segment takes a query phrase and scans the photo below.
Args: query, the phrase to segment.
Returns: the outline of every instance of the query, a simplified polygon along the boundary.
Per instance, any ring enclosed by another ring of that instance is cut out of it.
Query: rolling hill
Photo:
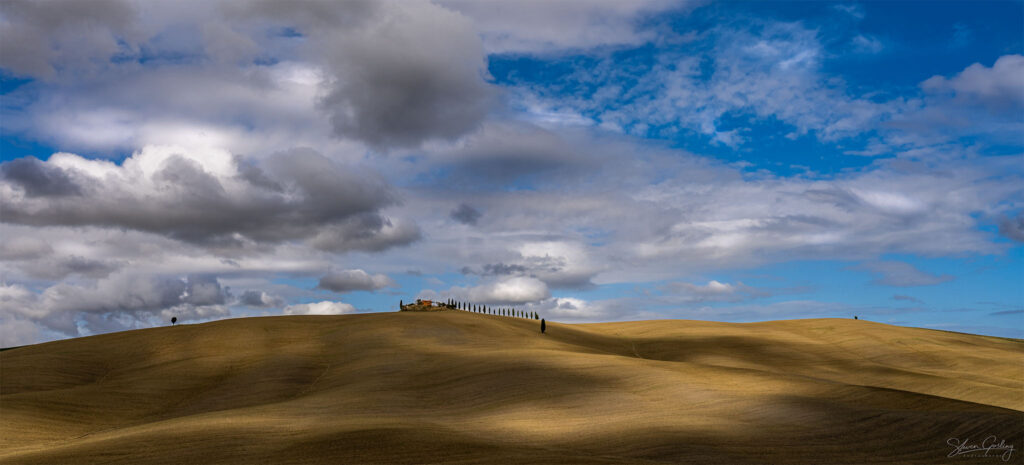
[[[949,463],[951,437],[980,444],[990,434],[1014,447],[1010,460],[1020,464],[1024,439],[1024,341],[887,325],[860,320],[818,319],[739,324],[676,320],[570,325],[549,322],[547,334],[540,334],[537,321],[451,311],[249,318],[140,330],[44,343],[0,352],[0,463],[32,464],[77,463],[275,463],[279,464],[558,463],[774,463]],[[1004,463],[991,455],[981,463]]]

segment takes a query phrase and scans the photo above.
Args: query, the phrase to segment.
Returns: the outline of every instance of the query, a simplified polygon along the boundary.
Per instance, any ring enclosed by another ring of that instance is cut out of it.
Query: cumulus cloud
[[[487,65],[481,41],[472,22],[460,14],[427,1],[346,2],[302,1],[282,7],[271,2],[190,2],[187,8],[153,2],[88,0],[44,2],[4,1],[0,37],[4,50],[0,66],[14,74],[47,77],[62,84],[64,98],[33,101],[25,117],[15,123],[20,129],[37,131],[45,124],[47,137],[76,142],[76,149],[131,149],[146,143],[176,143],[171,134],[194,139],[200,133],[246,145],[244,138],[274,143],[309,136],[324,144],[327,133],[382,148],[413,147],[432,139],[453,139],[472,131],[493,107],[498,92],[487,81]],[[32,89],[50,91],[51,84],[33,84]],[[200,115],[206,124],[189,127]],[[303,69],[299,80],[288,70]],[[261,125],[260,131],[251,131],[253,123]]]
[[[361,140],[376,146],[415,146],[429,139],[457,137],[474,129],[488,112],[494,91],[484,80],[486,65],[482,46],[472,23],[462,15],[426,2],[381,2],[359,23],[338,29],[333,25],[312,32],[322,38],[324,50],[328,51],[327,64],[333,75],[322,103],[337,134]]]
[[[354,313],[358,311],[350,304],[341,302],[329,301],[322,301],[311,303],[290,305],[284,308],[284,313],[290,315],[336,315]]]
[[[460,271],[464,274],[474,274],[484,276],[517,276],[534,278],[544,282],[547,286],[557,288],[585,288],[593,285],[592,279],[606,267],[595,260],[585,246],[575,241],[530,241],[519,244],[515,259],[508,262],[487,263],[479,267],[463,267]]]
[[[78,285],[61,282],[36,293],[23,286],[15,284],[4,286],[0,303],[0,314],[13,315],[66,335],[82,335],[149,326],[154,322],[163,321],[175,316],[184,321],[226,316],[230,314],[225,304],[230,296],[215,277],[195,275],[184,278],[148,275],[120,272],[99,280],[93,285]]]
[[[62,168],[47,164],[34,157],[27,157],[10,161],[0,166],[3,179],[22,188],[26,195],[31,197],[44,196],[58,197],[63,196],[76,195],[81,193],[79,186],[71,179],[66,171]]]
[[[360,269],[351,269],[331,272],[321,278],[317,287],[339,293],[343,293],[355,291],[373,291],[389,287],[397,287],[397,283],[389,277],[383,274],[377,274],[371,275]]]
[[[266,308],[279,307],[284,304],[284,300],[278,296],[272,295],[264,291],[248,290],[240,295],[237,303],[244,306],[255,308]]]
[[[1010,110],[1019,111],[1024,105],[1024,81],[1020,77],[1024,72],[1024,55],[1004,55],[996,60],[990,68],[978,63],[972,64],[951,78],[936,75],[920,84],[924,90],[934,92],[949,92],[962,101],[981,103],[994,110]]]
[[[526,277],[509,277],[491,281],[472,287],[453,287],[445,291],[438,292],[430,290],[421,291],[418,297],[422,298],[443,300],[450,297],[461,300],[485,304],[505,305],[510,304],[520,304],[539,301],[548,298],[550,294],[548,287],[544,282],[534,278]]]
[[[573,297],[552,297],[543,300],[526,304],[522,309],[528,312],[537,312],[538,316],[549,321],[555,321],[575,323],[598,322],[649,319],[664,318],[664,316],[653,313],[627,299],[589,300]]]
[[[361,251],[372,252],[379,252],[395,247],[407,245],[417,241],[423,236],[417,224],[407,220],[387,218],[379,214],[364,214],[348,218],[321,230],[309,240],[309,244],[318,249],[335,252]]]
[[[25,184],[21,178],[11,179],[9,167],[20,159],[0,165],[6,174],[0,184],[4,222],[37,226],[94,226],[140,230],[194,243],[227,244],[247,241],[274,242],[310,238],[317,247],[329,250],[381,250],[416,240],[419,229],[406,222],[396,224],[380,214],[380,209],[397,203],[397,198],[385,181],[364,169],[339,165],[310,150],[297,150],[276,155],[261,165],[247,164],[223,150],[189,150],[173,147],[146,147],[119,164],[62,153],[53,155],[47,162],[31,161],[49,171],[65,173],[60,177],[50,177],[45,192]],[[69,188],[59,187],[59,183],[74,185],[78,195],[65,195]]]
[[[873,273],[876,277],[874,283],[887,286],[904,287],[929,286],[953,280],[954,276],[946,274],[938,275],[919,270],[909,263],[897,261],[872,261],[860,265],[855,268]]]

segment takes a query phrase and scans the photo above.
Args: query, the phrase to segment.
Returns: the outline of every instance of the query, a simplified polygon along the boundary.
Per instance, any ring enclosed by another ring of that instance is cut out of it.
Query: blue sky
[[[1024,338],[1024,35],[1023,2],[522,2],[514,4],[469,1],[194,3],[113,0],[0,4],[0,269],[0,345],[6,346],[165,324],[172,316],[189,323],[237,316],[394,311],[400,299],[453,299],[532,310],[555,321],[582,322],[672,318],[739,321],[852,316],[894,324]]]

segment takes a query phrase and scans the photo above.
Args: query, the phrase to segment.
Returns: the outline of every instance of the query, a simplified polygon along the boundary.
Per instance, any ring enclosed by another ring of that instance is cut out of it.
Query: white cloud
[[[538,316],[547,320],[574,323],[598,322],[655,319],[664,318],[665,316],[650,312],[630,299],[619,299],[591,301],[573,297],[553,297],[541,301],[529,303],[522,308],[528,312],[536,312]]]
[[[242,245],[248,241],[276,243],[288,240],[310,239],[316,247],[327,250],[380,250],[417,240],[419,229],[408,221],[394,221],[379,214],[380,210],[397,202],[394,192],[379,175],[361,167],[339,165],[310,150],[296,150],[274,156],[262,164],[249,164],[221,149],[193,150],[176,147],[146,147],[119,164],[60,152],[44,162],[30,157],[3,163],[0,181],[1,204],[5,222],[35,226],[91,226],[129,229],[165,235],[178,240],[215,246]]]
[[[737,302],[770,295],[767,291],[753,288],[740,282],[733,284],[720,282],[716,280],[712,280],[703,285],[684,282],[669,283],[664,289],[677,295],[683,303],[705,302]]]
[[[949,92],[954,94],[955,98],[968,102],[979,102],[993,109],[1006,110],[1018,110],[1024,106],[1024,79],[1020,79],[1024,72],[1024,55],[1004,55],[997,59],[990,68],[978,63],[972,64],[952,78],[948,78],[936,75],[921,83],[922,89],[932,92]]]
[[[657,40],[656,32],[641,26],[643,20],[671,10],[686,11],[704,2],[677,0],[654,0],[618,1],[613,0],[587,1],[561,1],[525,0],[509,4],[501,2],[487,2],[455,0],[442,0],[442,4],[452,8],[473,19],[480,32],[489,53],[548,53],[587,49],[603,46],[634,46]]]
[[[0,259],[5,260],[13,260],[36,259],[49,255],[53,252],[52,247],[45,241],[37,237],[25,236],[6,236],[4,242],[0,244]]]
[[[92,285],[81,285],[62,282],[48,287],[38,294],[18,284],[0,286],[0,316],[13,317],[36,324],[53,332],[74,336],[151,326],[166,321],[175,316],[182,321],[193,321],[228,316],[230,312],[225,305],[228,296],[226,291],[215,278],[197,275],[182,277],[147,275],[125,272],[119,272],[98,280]]]
[[[868,35],[860,34],[855,36],[852,42],[855,51],[859,53],[874,54],[878,53],[884,49],[883,43],[878,38]]]
[[[284,301],[281,297],[273,295],[263,291],[248,290],[241,294],[238,299],[237,304],[255,308],[262,308],[279,307],[283,305]]]
[[[546,284],[535,278],[519,276],[494,280],[472,287],[455,287],[439,292],[428,290],[421,291],[417,297],[421,298],[443,300],[451,297],[457,300],[489,305],[494,304],[520,304],[539,301],[549,297],[550,293]]]
[[[360,269],[346,270],[334,271],[329,273],[320,279],[318,288],[329,290],[340,293],[355,291],[373,291],[389,287],[397,287],[397,283],[387,276],[383,274],[379,274],[371,275]]]
[[[900,99],[884,102],[850,94],[841,78],[826,75],[822,68],[828,55],[817,30],[798,22],[751,21],[747,23],[723,25],[707,32],[702,40],[711,48],[706,54],[668,53],[656,55],[654,65],[624,64],[608,57],[596,65],[589,64],[563,79],[553,92],[548,85],[525,87],[523,101],[536,106],[558,108],[562,111],[586,115],[596,126],[621,128],[625,132],[644,136],[653,129],[667,137],[681,129],[706,135],[711,141],[735,148],[747,142],[741,131],[722,127],[726,115],[747,114],[759,120],[774,119],[794,127],[794,136],[810,134],[825,142],[845,140],[876,129],[904,106]],[[862,35],[862,45],[877,51],[880,41]],[[566,90],[576,90],[567,97]]]
[[[326,301],[311,303],[290,305],[284,308],[284,313],[290,315],[336,315],[354,313],[357,311],[351,304],[340,302]]]

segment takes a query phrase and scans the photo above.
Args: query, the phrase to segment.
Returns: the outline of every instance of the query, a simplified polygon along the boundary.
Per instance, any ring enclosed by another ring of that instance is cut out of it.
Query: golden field
[[[998,456],[948,458],[950,437],[981,443],[989,434],[1015,447],[1009,462],[1021,463],[1024,434],[1024,341],[837,319],[792,320],[742,324],[671,320],[570,325],[548,322],[546,334],[540,334],[538,321],[451,311],[249,318],[124,332],[45,343],[0,352],[0,463],[31,464],[153,463],[334,464],[506,463],[511,464],[604,463],[610,464],[717,463],[727,464],[1004,463]]]

